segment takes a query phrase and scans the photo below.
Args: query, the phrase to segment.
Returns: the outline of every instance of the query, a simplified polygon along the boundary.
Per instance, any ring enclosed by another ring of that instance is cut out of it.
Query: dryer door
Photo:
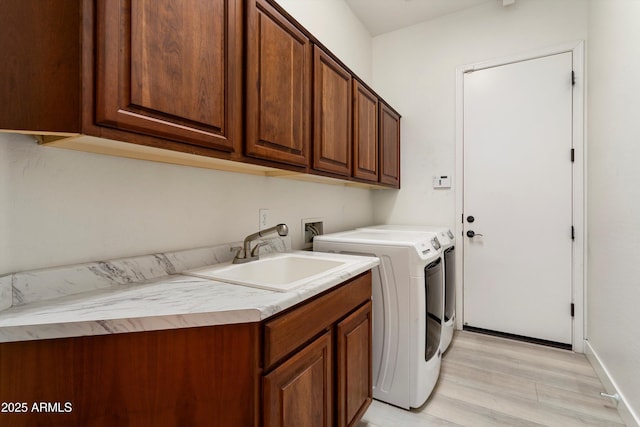
[[[456,302],[455,287],[455,255],[454,253],[455,247],[453,246],[444,251],[445,273],[445,302],[444,321],[449,322],[455,315],[455,306]]]

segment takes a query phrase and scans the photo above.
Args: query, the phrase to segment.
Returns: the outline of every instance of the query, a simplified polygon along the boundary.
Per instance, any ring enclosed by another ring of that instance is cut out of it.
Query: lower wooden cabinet
[[[331,333],[327,332],[303,349],[269,374],[263,377],[263,417],[264,427],[281,427],[292,426],[299,427],[332,426],[332,377],[333,379]]]
[[[304,426],[356,426],[371,402],[372,397],[371,332],[371,272],[358,277],[331,291],[265,322],[263,337],[264,357],[263,361],[265,372],[263,379],[263,422],[265,427]]]
[[[372,367],[370,362],[372,353],[372,303],[368,302],[336,326],[336,372],[337,382],[336,386],[337,394],[336,404],[337,422],[337,427],[355,426],[370,404],[372,399]]]
[[[0,413],[0,426],[97,427],[129,426],[160,427],[193,426],[259,426],[260,371],[259,366],[259,323],[246,323],[235,325],[226,325],[31,341],[0,343],[0,402],[20,403],[19,411]]]
[[[356,425],[371,401],[371,272],[366,272],[312,299],[262,322],[18,342],[0,343],[0,401],[18,403],[25,411],[9,413],[0,412],[0,426],[125,426],[278,426],[287,427]]]
[[[276,427],[335,426],[339,427],[356,426],[372,401],[372,368],[371,364],[372,336],[372,303],[367,302],[332,328],[271,372],[263,377],[263,427]]]

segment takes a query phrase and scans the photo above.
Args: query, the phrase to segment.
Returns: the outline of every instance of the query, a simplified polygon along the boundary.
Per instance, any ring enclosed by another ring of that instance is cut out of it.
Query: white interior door
[[[571,298],[572,292],[572,165],[571,160],[572,136],[572,53],[568,52],[470,72],[464,75],[463,208],[463,252],[464,325],[567,344],[572,342]]]

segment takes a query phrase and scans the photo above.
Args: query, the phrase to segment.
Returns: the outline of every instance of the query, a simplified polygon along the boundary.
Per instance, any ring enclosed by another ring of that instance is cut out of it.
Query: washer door
[[[425,292],[427,315],[425,316],[426,326],[425,353],[425,361],[428,361],[437,354],[440,344],[444,306],[443,285],[442,260],[439,258],[426,266],[424,271],[425,283]]]

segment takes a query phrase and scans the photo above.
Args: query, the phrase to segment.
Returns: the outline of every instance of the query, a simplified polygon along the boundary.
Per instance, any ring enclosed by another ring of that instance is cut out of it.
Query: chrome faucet
[[[275,226],[247,236],[244,240],[243,244],[244,248],[236,247],[232,248],[232,250],[236,249],[237,251],[236,255],[233,260],[234,264],[250,262],[259,259],[259,247],[263,246],[266,243],[259,243],[251,250],[251,242],[268,234],[276,232],[281,236],[287,236],[288,232],[288,228],[286,224],[279,224]]]

